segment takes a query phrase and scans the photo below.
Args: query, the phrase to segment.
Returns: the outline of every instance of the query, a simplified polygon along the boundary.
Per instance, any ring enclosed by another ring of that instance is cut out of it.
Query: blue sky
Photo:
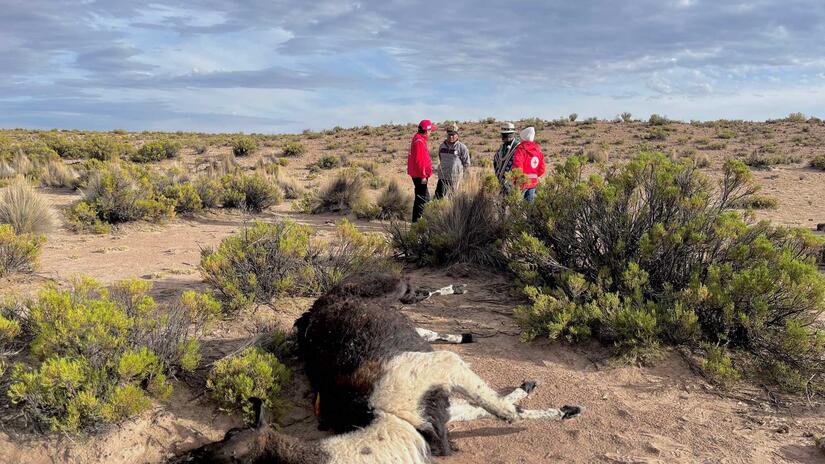
[[[421,118],[471,120],[492,116],[502,120],[529,117],[555,118],[575,112],[584,117],[612,118],[626,110],[643,119],[653,112],[684,120],[721,118],[763,120],[799,111],[825,118],[825,4],[820,0],[707,1],[695,0],[469,1],[415,3],[395,0],[372,1],[186,0],[175,2],[128,0],[0,0],[0,127],[205,131],[210,132],[294,132],[306,129],[417,121]]]

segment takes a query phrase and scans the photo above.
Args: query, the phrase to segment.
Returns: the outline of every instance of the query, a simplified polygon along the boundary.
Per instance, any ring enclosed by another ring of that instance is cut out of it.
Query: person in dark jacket
[[[416,222],[420,218],[426,204],[430,199],[428,187],[428,180],[432,175],[432,163],[428,146],[428,140],[431,132],[437,130],[437,126],[433,124],[430,120],[423,120],[419,123],[417,133],[412,137],[408,159],[408,167],[407,171],[413,182],[415,198],[413,207],[412,222]]]
[[[506,122],[501,125],[500,131],[502,144],[494,156],[493,163],[494,171],[504,193],[508,191],[510,186],[507,180],[508,173],[512,170],[513,156],[514,152],[520,141],[517,136],[514,123]]]
[[[438,180],[437,187],[435,193],[435,198],[440,199],[458,189],[461,181],[470,166],[470,158],[469,151],[465,144],[459,141],[458,126],[452,123],[447,129],[447,139],[439,146],[439,166],[437,170]]]

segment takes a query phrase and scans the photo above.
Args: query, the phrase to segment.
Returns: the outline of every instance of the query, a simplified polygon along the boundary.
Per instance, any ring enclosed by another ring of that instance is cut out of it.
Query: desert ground
[[[648,365],[626,365],[611,358],[609,347],[544,341],[523,343],[511,312],[519,300],[506,275],[469,268],[418,268],[407,264],[406,271],[417,285],[439,287],[452,283],[467,284],[467,294],[442,296],[400,308],[419,326],[445,332],[476,334],[477,344],[436,346],[458,352],[494,388],[504,394],[527,378],[537,380],[539,387],[522,405],[533,408],[578,404],[587,407],[584,415],[571,421],[506,423],[484,419],[450,426],[459,451],[435,462],[447,464],[476,463],[547,463],[551,462],[658,463],[821,462],[825,459],[812,438],[825,434],[825,405],[821,400],[781,394],[745,380],[723,392],[694,370],[687,354],[667,349],[661,359]],[[755,217],[784,225],[812,228],[825,220],[825,172],[808,166],[813,157],[825,154],[825,123],[782,121],[761,123],[722,121],[707,123],[671,123],[657,127],[644,122],[579,122],[520,121],[517,127],[539,123],[537,138],[551,164],[578,153],[605,163],[620,162],[643,150],[661,151],[673,157],[692,157],[711,178],[718,176],[724,160],[733,157],[749,161],[762,194],[777,199],[777,208],[755,211]],[[72,231],[62,223],[48,234],[35,274],[19,274],[0,280],[0,296],[25,298],[50,281],[63,284],[73,276],[86,275],[108,284],[126,277],[153,281],[153,295],[162,302],[187,289],[205,289],[198,267],[202,247],[214,246],[252,220],[270,221],[286,216],[329,235],[339,215],[297,213],[289,200],[257,215],[234,210],[211,210],[157,224],[139,222],[122,225],[106,235]],[[174,381],[175,393],[169,401],[155,404],[150,412],[91,436],[40,435],[19,427],[17,422],[0,423],[0,463],[159,463],[179,451],[221,438],[227,429],[241,424],[239,417],[221,412],[205,392],[202,372]],[[310,169],[321,157],[338,157],[342,164],[377,163],[377,177],[398,179],[404,189],[413,189],[406,175],[406,152],[414,127],[391,125],[265,137],[257,152],[237,161],[251,169],[259,160],[280,157],[284,140],[298,141],[308,149],[302,157],[290,157],[278,176],[292,178],[309,191],[317,188],[338,169]],[[289,297],[212,325],[203,343],[206,365],[250,343],[262,330],[275,326],[287,329],[313,299]],[[312,412],[312,396],[299,371],[285,393],[291,409],[279,420],[283,432],[309,439],[322,437]],[[461,138],[469,147],[476,170],[482,171],[498,145],[498,121],[459,122]],[[185,143],[177,159],[153,163],[160,168],[179,164],[194,172],[207,161],[232,154],[225,138],[199,134],[170,135],[207,144],[206,152],[199,154]],[[81,197],[71,189],[43,188],[39,190],[59,212]],[[116,135],[138,146],[158,134],[120,133]],[[383,232],[384,222],[352,219],[361,230]],[[17,130],[4,133],[11,141],[37,137],[35,132]],[[431,153],[444,136],[441,131],[431,139]],[[14,411],[1,411],[0,417],[12,417]]]

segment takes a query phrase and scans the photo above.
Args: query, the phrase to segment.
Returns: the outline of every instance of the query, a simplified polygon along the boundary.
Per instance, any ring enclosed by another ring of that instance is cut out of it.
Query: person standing
[[[453,123],[447,129],[447,139],[439,146],[439,166],[437,171],[438,181],[435,193],[435,199],[443,198],[445,195],[450,194],[459,188],[460,183],[470,166],[470,158],[469,151],[465,144],[459,141],[458,126]]]
[[[495,174],[501,186],[502,190],[506,193],[509,189],[509,185],[507,181],[507,174],[512,170],[513,156],[516,147],[519,143],[516,133],[514,123],[506,122],[500,126],[500,132],[502,144],[494,156],[493,163]]]
[[[428,187],[428,180],[432,175],[432,163],[429,151],[428,144],[429,135],[432,131],[437,130],[437,126],[433,124],[430,120],[423,120],[419,123],[417,133],[412,137],[408,159],[408,174],[412,179],[414,186],[414,192],[415,196],[412,215],[412,222],[416,222],[422,214],[426,204],[430,199]]]
[[[534,142],[535,134],[535,129],[532,127],[528,127],[520,132],[520,142],[514,151],[512,163],[512,170],[518,169],[525,175],[527,179],[520,187],[524,198],[528,201],[532,202],[535,198],[538,180],[545,172],[545,163],[544,156],[539,145]]]

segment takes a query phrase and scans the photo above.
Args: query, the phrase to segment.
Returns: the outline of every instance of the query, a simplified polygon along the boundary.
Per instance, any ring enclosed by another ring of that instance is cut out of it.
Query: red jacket
[[[533,142],[524,139],[515,149],[512,167],[513,170],[520,169],[528,178],[526,182],[521,186],[522,190],[536,187],[538,183],[538,178],[545,174],[545,165],[544,156],[539,145]]]
[[[408,157],[408,175],[414,178],[428,178],[432,176],[432,164],[430,155],[427,144],[428,142],[428,134],[417,133],[413,136]]]

